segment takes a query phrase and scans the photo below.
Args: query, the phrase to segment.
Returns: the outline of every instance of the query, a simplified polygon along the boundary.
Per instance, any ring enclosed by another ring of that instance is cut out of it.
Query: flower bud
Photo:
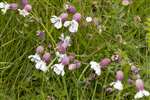
[[[45,34],[43,31],[37,31],[37,36],[42,39],[44,38]]]
[[[68,13],[62,13],[59,17],[61,18],[62,22],[66,21],[67,17],[68,17]]]
[[[17,10],[18,6],[16,3],[12,3],[10,4],[9,5],[9,9],[13,10]]]
[[[131,66],[131,70],[134,74],[138,74],[139,73],[139,69],[135,66],[133,65]]]
[[[76,64],[76,68],[80,68],[81,64],[81,62],[77,60],[76,61],[75,59],[74,64]]]
[[[76,8],[74,6],[68,5],[66,3],[65,8],[68,12],[73,14],[76,13]]]
[[[36,53],[40,54],[44,52],[44,47],[42,46],[38,46],[36,49]]]
[[[66,56],[62,58],[61,63],[64,65],[68,65],[70,61],[69,57],[67,56]]]
[[[22,0],[22,4],[24,8],[25,6],[26,5],[28,4],[28,0]]]
[[[45,52],[42,59],[44,59],[42,60],[48,63],[50,61],[51,57],[50,53],[46,52],[46,54]]]
[[[126,6],[130,4],[129,0],[122,0],[122,5]]]
[[[78,22],[79,22],[81,18],[81,14],[79,13],[75,13],[73,17],[73,19],[77,21]]]
[[[111,57],[112,61],[114,61],[118,63],[122,60],[121,59],[120,55],[116,54],[115,54]]]
[[[105,58],[101,60],[100,63],[101,68],[106,68],[111,62],[112,61],[108,58]]]
[[[71,71],[76,69],[76,64],[69,64],[68,69],[71,70]]]
[[[29,12],[32,10],[32,6],[30,4],[26,4],[28,5],[25,5],[24,9]]]
[[[144,83],[141,79],[137,79],[135,84],[138,91],[143,90],[144,90]]]
[[[121,81],[122,79],[123,81],[124,76],[122,71],[120,70],[121,71],[117,71],[116,75],[116,79]]]

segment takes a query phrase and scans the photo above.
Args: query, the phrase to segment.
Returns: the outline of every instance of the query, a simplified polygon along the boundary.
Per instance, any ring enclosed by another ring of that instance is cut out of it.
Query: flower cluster
[[[28,3],[28,0],[22,0],[22,5],[23,9],[18,8],[18,4],[16,3],[10,3],[4,2],[0,2],[0,8],[3,14],[4,14],[8,11],[6,10],[11,10],[18,11],[20,15],[24,16],[24,17],[29,15],[30,11],[32,10],[32,6]]]

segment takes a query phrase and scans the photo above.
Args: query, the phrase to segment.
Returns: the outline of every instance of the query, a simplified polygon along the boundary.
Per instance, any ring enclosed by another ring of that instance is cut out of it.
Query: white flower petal
[[[3,8],[5,8],[5,3],[4,2],[0,2],[0,6],[1,10]]]
[[[143,91],[139,91],[139,93],[138,91],[134,97],[136,99],[141,98],[145,95],[141,92]]]
[[[97,75],[100,75],[101,74],[101,70],[100,65],[96,62],[92,61],[90,62],[91,68],[92,69],[93,69]]]
[[[64,65],[60,64],[56,64],[51,67],[56,74],[59,75],[64,76],[65,72],[64,71]]]
[[[18,10],[20,15],[23,15],[21,16],[25,17],[29,15],[29,12],[24,9],[23,10],[19,9]]]
[[[114,85],[113,85],[115,89],[119,90],[123,90],[123,86],[121,82],[122,81],[116,81]]]
[[[35,66],[37,70],[38,69],[42,71],[45,72],[48,70],[48,67],[47,67],[45,62],[44,61],[40,61],[38,62],[37,62]]]
[[[145,96],[149,96],[150,94],[148,91],[144,90],[142,91]]]
[[[71,23],[71,21],[65,21],[64,23],[64,27],[68,27]]]
[[[31,61],[36,63],[40,61],[41,61],[41,59],[39,55],[37,54],[33,55],[28,56],[29,59],[31,59]]]
[[[57,16],[52,16],[50,20],[51,20],[51,23],[56,23],[56,22],[58,18]]]
[[[58,29],[62,28],[62,24],[61,20],[57,20],[54,24],[54,28],[55,27]]]
[[[92,22],[92,17],[86,17],[86,21],[88,22]]]
[[[71,25],[69,27],[69,31],[72,33],[74,33],[78,31],[78,27],[79,25],[77,21],[73,20],[71,23]]]

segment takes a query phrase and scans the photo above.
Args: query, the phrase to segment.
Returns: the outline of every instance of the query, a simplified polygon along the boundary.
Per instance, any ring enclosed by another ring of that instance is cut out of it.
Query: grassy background
[[[82,66],[79,70],[72,72],[66,71],[65,77],[57,76],[51,71],[45,74],[36,70],[34,65],[27,57],[35,52],[35,48],[40,44],[47,46],[49,43],[53,45],[58,42],[58,38],[62,32],[66,33],[69,31],[65,29],[60,30],[56,30],[50,23],[50,17],[53,15],[58,15],[63,12],[63,4],[67,2],[67,0],[30,0],[30,4],[34,7],[30,16],[25,18],[12,11],[8,11],[5,16],[0,13],[0,100],[46,100],[48,96],[52,96],[58,100],[125,100],[131,100],[136,92],[136,90],[134,86],[127,85],[127,79],[129,75],[129,67],[125,64],[119,64],[113,63],[109,66],[108,70],[103,72],[101,76],[96,80],[92,82],[88,88],[81,84],[83,80],[87,78],[91,71],[89,67],[86,63],[92,60],[98,61],[105,57],[110,57],[115,52],[119,50],[124,58],[129,58],[138,65],[141,69],[141,75],[145,82],[145,88],[150,91],[150,75],[150,61],[149,50],[147,46],[145,38],[146,34],[144,21],[145,22],[150,13],[150,0],[133,0],[133,4],[125,7],[121,5],[121,0],[68,0],[68,1],[72,3],[83,16],[88,16],[97,17],[100,21],[101,25],[105,27],[101,34],[96,27],[92,25],[86,25],[86,23],[82,22],[81,23],[78,33],[73,36],[72,46],[67,51],[77,53],[77,58],[81,60]],[[104,89],[110,82],[114,81],[115,73],[117,69],[122,69],[125,73],[125,78],[124,82],[125,88],[122,92],[114,92],[110,94],[107,94]],[[36,33],[37,30],[44,30],[46,33],[46,38],[43,42],[37,38]],[[96,13],[92,12],[92,5],[94,1],[97,2],[97,9]],[[134,19],[135,16],[140,16],[142,21],[140,22],[135,22]],[[118,33],[122,38],[122,40],[127,44],[120,43],[118,37],[117,39]],[[8,2],[16,2],[16,0],[5,0]],[[143,100],[149,100],[150,98],[146,98]],[[17,4],[21,1],[17,0]],[[128,99],[126,96],[128,93]],[[84,70],[85,72],[81,74]]]

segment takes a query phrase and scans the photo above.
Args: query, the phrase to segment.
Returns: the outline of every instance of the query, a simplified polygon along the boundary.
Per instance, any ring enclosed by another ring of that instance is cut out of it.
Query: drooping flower
[[[42,60],[46,62],[47,64],[51,59],[51,54],[49,52],[45,52],[42,58]]]
[[[81,14],[80,13],[76,13],[75,15],[74,13],[73,20],[71,21],[65,21],[64,23],[64,27],[69,27],[69,31],[72,33],[74,33],[78,31],[78,26],[79,26],[78,22],[79,22],[81,18]]]
[[[68,12],[73,14],[76,13],[76,8],[74,6],[67,4],[66,3],[64,8],[68,11]]]
[[[96,61],[92,61],[90,62],[91,68],[92,69],[93,69],[98,76],[101,74],[101,68],[99,64],[100,63],[94,62]]]
[[[116,89],[120,91],[123,90],[123,86],[121,82],[122,81],[124,76],[122,71],[117,71],[116,76],[116,81],[111,83],[110,85],[114,87]]]
[[[67,19],[68,15],[67,13],[62,13],[59,17],[55,16],[52,16],[51,19],[50,19],[52,24],[54,24],[54,26],[57,30],[58,29],[62,28],[62,23]]]
[[[28,0],[22,0],[22,6],[25,7],[25,5],[29,4]]]
[[[25,17],[29,15],[31,10],[32,10],[32,6],[29,4],[27,4],[27,6],[26,4],[22,10],[20,9],[18,9],[20,16],[21,14],[24,18]]]
[[[141,98],[145,96],[150,96],[150,93],[144,89],[144,83],[141,79],[137,79],[135,85],[136,83],[136,87],[138,91],[134,97],[136,99]]]
[[[51,67],[56,74],[59,75],[64,76],[65,72],[64,69],[64,65],[60,63],[61,64],[55,64]]]
[[[48,71],[48,67],[47,67],[45,62],[41,60],[40,56],[36,53],[35,55],[31,55],[27,57],[30,59],[31,59],[31,61],[36,63],[35,66],[35,68],[40,70],[44,72]]]
[[[70,62],[70,60],[68,56],[64,56],[61,61],[61,64],[66,65],[68,65]]]
[[[76,60],[73,62],[75,63],[69,64],[68,69],[72,71],[73,70],[80,68],[81,64],[80,61]]]
[[[61,40],[57,45],[57,50],[61,53],[65,53],[67,49],[68,46],[70,46],[70,37],[68,36],[65,37],[64,34],[61,34],[60,40]]]
[[[36,53],[38,54],[42,54],[44,51],[44,47],[42,46],[38,46],[36,49]]]
[[[108,58],[105,58],[101,60],[100,63],[101,68],[106,68],[111,62],[112,61]]]

